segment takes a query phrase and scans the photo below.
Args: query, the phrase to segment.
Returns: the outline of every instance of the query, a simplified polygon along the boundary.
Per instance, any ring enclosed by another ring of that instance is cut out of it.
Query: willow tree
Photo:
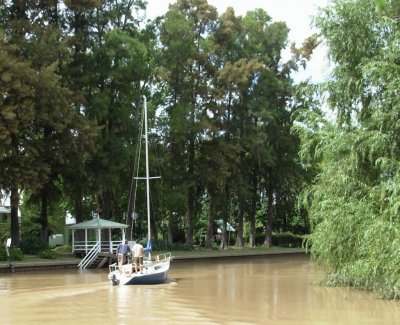
[[[400,111],[397,95],[399,88],[399,71],[398,58],[399,26],[397,19],[400,9],[398,1],[379,1],[377,7],[374,2],[363,0],[333,1],[330,6],[322,10],[316,21],[328,45],[330,58],[334,62],[333,77],[322,89],[326,91],[329,105],[337,114],[337,122],[329,122],[314,114],[305,114],[306,128],[296,127],[302,136],[302,156],[318,162],[321,169],[315,183],[303,195],[315,228],[309,238],[313,255],[330,267],[333,283],[358,286],[362,288],[378,290],[388,297],[400,297],[399,274],[400,259],[398,255],[400,224],[398,216],[399,198],[398,192],[399,182],[399,138],[398,123]]]

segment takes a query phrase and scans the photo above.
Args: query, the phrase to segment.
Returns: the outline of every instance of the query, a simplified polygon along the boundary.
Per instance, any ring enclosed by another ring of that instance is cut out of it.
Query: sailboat
[[[158,284],[163,283],[166,281],[172,258],[171,253],[162,253],[152,257],[151,253],[152,249],[151,238],[150,198],[150,179],[154,177],[149,176],[148,140],[147,113],[147,100],[145,96],[143,96],[144,102],[144,120],[146,169],[146,177],[141,179],[145,179],[146,183],[147,223],[148,230],[147,235],[147,245],[144,250],[145,254],[143,264],[143,272],[139,273],[134,273],[134,264],[129,259],[127,264],[121,267],[116,263],[109,265],[109,272],[108,277],[113,285],[124,285],[147,284]]]

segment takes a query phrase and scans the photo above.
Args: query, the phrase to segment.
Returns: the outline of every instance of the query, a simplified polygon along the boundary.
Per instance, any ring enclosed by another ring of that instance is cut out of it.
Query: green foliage
[[[22,251],[26,254],[37,254],[47,247],[47,244],[43,243],[40,237],[34,236],[26,236],[21,239],[21,245],[20,247]]]
[[[398,97],[399,85],[398,44],[400,40],[399,27],[396,21],[388,18],[392,14],[399,13],[396,2],[387,2],[384,15],[376,10],[373,2],[365,0],[343,1],[335,1],[323,11],[317,22],[327,40],[335,67],[333,72],[334,78],[322,87],[326,92],[329,104],[337,113],[337,123],[328,122],[316,113],[307,112],[295,127],[302,140],[301,155],[305,164],[317,163],[320,170],[313,184],[303,191],[302,202],[308,210],[313,229],[306,242],[315,258],[329,267],[329,284],[349,285],[380,292],[386,297],[400,298],[400,265],[399,244],[400,220],[398,216],[400,204],[399,188],[400,182],[398,146],[400,135],[398,124],[400,113]]]
[[[41,251],[39,255],[41,257],[39,258],[46,259],[56,259],[57,257],[57,253],[51,249],[46,249],[42,251]]]
[[[24,259],[24,255],[20,249],[19,248],[11,247],[10,249],[9,247],[10,260],[13,261],[21,261]],[[5,261],[9,260],[8,259],[6,250],[0,249],[0,260]]]
[[[288,232],[284,233],[273,233],[272,240],[272,242],[274,246],[285,247],[295,247],[299,248],[302,247],[304,237],[300,235],[296,235]]]
[[[37,218],[33,217],[29,218],[29,214],[27,212],[21,224],[21,243],[20,247],[22,251],[26,254],[37,254],[43,250],[47,247],[47,243],[43,242],[40,237],[40,225],[37,221]]]
[[[289,232],[275,233],[275,231],[272,235],[272,242],[273,246],[284,247],[294,247],[299,248],[303,246],[303,243],[305,239],[305,236],[301,235],[294,234]],[[265,233],[257,232],[255,239],[255,242],[257,246],[261,246],[265,244]],[[246,235],[244,240],[248,241],[248,235]]]
[[[10,223],[8,222],[4,222],[6,223],[0,223],[0,244],[4,243],[7,239],[8,238],[10,238]]]
[[[175,250],[182,251],[189,251],[192,249],[183,243],[179,243],[169,244],[165,241],[164,242],[158,241],[154,241],[153,244],[153,250],[156,251],[171,251]]]
[[[103,218],[123,222],[128,203],[132,202],[129,192],[139,133],[142,120],[139,112],[144,94],[149,100],[150,175],[162,175],[162,182],[151,182],[153,198],[162,191],[164,198],[152,201],[152,215],[160,215],[153,226],[154,238],[169,237],[170,242],[193,246],[193,237],[202,238],[207,233],[207,245],[211,248],[213,219],[231,220],[236,224],[249,223],[253,239],[259,226],[271,236],[272,226],[283,231],[306,230],[295,210],[297,196],[308,174],[298,160],[298,135],[290,133],[295,89],[290,74],[305,65],[318,41],[315,35],[306,40],[300,49],[291,46],[292,58],[283,63],[283,52],[288,42],[289,30],[284,22],[275,22],[266,11],[258,9],[238,17],[230,7],[220,16],[215,7],[203,0],[179,1],[170,6],[165,16],[145,22],[142,15],[145,5],[143,1],[89,1],[46,2],[43,6],[29,0],[24,6],[15,6],[12,1],[5,1],[1,11],[0,28],[4,33],[0,40],[0,89],[3,96],[0,100],[0,170],[0,184],[16,193],[23,190],[22,231],[18,230],[17,200],[14,200],[13,237],[22,236],[21,248],[26,253],[38,253],[46,247],[48,234],[64,232],[64,214],[68,209],[81,223],[95,211]],[[143,182],[139,182],[135,210],[144,211]],[[146,221],[140,218],[134,231],[139,234],[143,231]],[[152,163],[161,157],[161,168]]]
[[[7,253],[4,247],[0,247],[0,261],[6,261],[8,260]]]

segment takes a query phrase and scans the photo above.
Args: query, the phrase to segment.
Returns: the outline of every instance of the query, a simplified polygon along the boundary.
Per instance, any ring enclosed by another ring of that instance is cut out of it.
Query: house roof
[[[7,214],[11,213],[11,208],[3,206],[0,206],[0,213],[4,213]]]
[[[115,229],[115,228],[119,229],[124,228],[128,228],[128,225],[120,223],[115,222],[110,220],[101,219],[101,218],[96,217],[94,218],[77,224],[69,225],[68,228],[71,229]]]
[[[235,232],[235,230],[231,224],[227,222],[226,225],[226,231],[231,232]],[[222,230],[223,226],[223,220],[221,219],[217,220],[215,220],[216,225]]]

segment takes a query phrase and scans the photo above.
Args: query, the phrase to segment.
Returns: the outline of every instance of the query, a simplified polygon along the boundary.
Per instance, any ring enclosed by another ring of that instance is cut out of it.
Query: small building
[[[111,258],[122,240],[125,240],[125,232],[128,227],[128,225],[108,220],[102,219],[98,217],[94,217],[94,218],[77,224],[69,225],[68,227],[72,232],[72,253],[79,253],[86,256],[84,258],[78,266],[81,268],[85,268],[91,265],[94,261],[102,256],[102,260],[97,267],[102,266],[106,260]],[[112,229],[119,229],[121,235],[118,240],[112,240]],[[77,230],[84,230],[84,240],[79,240],[76,235]]]
[[[52,234],[54,235],[50,235],[48,239],[48,244],[50,248],[54,248],[55,247],[64,245],[64,235],[62,234]]]
[[[221,241],[222,237],[223,227],[224,227],[224,223],[222,219],[214,220],[213,235],[212,241]],[[235,233],[236,230],[234,228],[230,223],[226,222],[226,231],[228,235],[228,245],[229,245],[231,234],[231,233]]]

